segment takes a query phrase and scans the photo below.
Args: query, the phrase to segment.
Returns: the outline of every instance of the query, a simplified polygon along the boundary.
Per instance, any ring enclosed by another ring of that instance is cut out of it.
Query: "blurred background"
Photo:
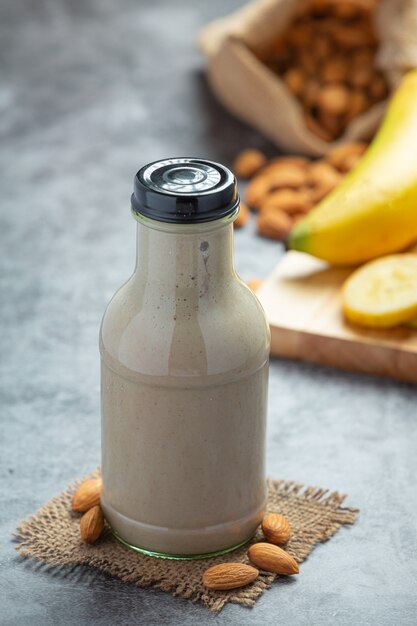
[[[261,136],[232,118],[215,100],[208,89],[202,71],[203,61],[194,44],[200,26],[221,12],[223,3],[151,2],[61,1],[3,3],[1,19],[2,68],[0,97],[1,115],[1,187],[3,294],[4,353],[11,356],[13,367],[6,370],[6,389],[16,395],[16,403],[31,403],[35,396],[45,425],[46,413],[54,417],[50,426],[78,432],[79,424],[74,421],[74,413],[94,413],[94,446],[98,446],[98,400],[99,366],[97,339],[100,318],[110,297],[133,270],[135,254],[135,223],[129,214],[133,177],[140,166],[154,159],[178,155],[194,155],[229,163],[241,146],[253,145],[272,150]],[[257,240],[246,228],[237,246],[238,270],[246,277],[267,275],[280,254],[276,244]],[[63,450],[48,445],[46,437],[38,442],[50,455],[63,456]],[[56,418],[57,406],[66,413],[62,424]],[[223,11],[235,8],[239,3],[230,1]],[[90,445],[83,435],[81,446]],[[238,254],[250,248],[253,254]]]
[[[242,0],[212,0],[208,2],[185,0],[22,0],[0,4],[0,185],[2,406],[0,467],[2,480],[0,522],[5,537],[18,522],[77,477],[87,473],[100,462],[100,440],[98,327],[110,297],[133,270],[135,255],[135,223],[129,212],[134,172],[151,160],[174,156],[199,156],[231,165],[236,154],[245,147],[258,148],[271,157],[280,150],[257,131],[240,122],[222,107],[209,89],[204,73],[205,60],[194,44],[203,25],[242,6]],[[413,623],[394,619],[396,614],[411,618],[415,602],[409,569],[397,578],[392,572],[396,552],[406,548],[412,520],[402,503],[404,498],[415,503],[415,446],[410,435],[414,428],[415,392],[411,385],[304,363],[274,359],[271,366],[267,467],[269,475],[352,493],[351,504],[363,507],[353,549],[349,531],[340,532],[332,543],[332,556],[320,549],[303,567],[303,594],[295,594],[294,585],[286,585],[280,594],[280,616],[295,623],[381,624]],[[93,623],[95,602],[108,612],[101,623],[194,624],[201,619],[211,619],[203,610],[159,593],[128,588],[91,572],[85,575],[95,588],[34,572],[10,554],[9,545],[2,554],[2,580],[8,596],[4,613],[7,624],[56,624],[66,611],[77,624]],[[282,243],[258,236],[253,219],[235,235],[236,266],[243,279],[268,276],[283,253]],[[246,623],[270,623],[277,597],[271,591],[262,599],[258,613],[244,611]],[[226,623],[238,623],[243,610],[232,606],[224,612]],[[380,546],[390,540],[392,560],[388,571]],[[396,509],[402,511],[402,523],[390,532]],[[167,615],[159,622],[154,613],[155,599]],[[343,576],[334,575],[343,560]]]
[[[130,198],[134,173],[147,161],[177,155],[196,155],[230,164],[240,147],[257,146],[274,151],[265,139],[230,116],[212,96],[204,78],[202,59],[194,44],[199,28],[213,17],[238,6],[239,2],[218,3],[166,2],[139,3],[132,0],[117,2],[61,0],[2,4],[1,21],[2,64],[0,89],[1,123],[0,171],[1,201],[3,354],[8,355],[9,365],[4,372],[5,393],[13,395],[13,426],[32,413],[32,427],[42,431],[43,436],[35,442],[36,464],[47,454],[52,472],[63,472],[60,460],[68,458],[69,450],[51,443],[58,432],[80,461],[92,445],[95,464],[99,457],[99,362],[97,340],[100,320],[108,300],[133,270],[135,258],[135,223],[130,214]],[[237,235],[237,267],[245,278],[267,275],[280,255],[278,244],[256,238],[249,227]],[[7,432],[11,447],[17,443],[11,431]],[[27,480],[31,481],[33,468],[28,470]]]

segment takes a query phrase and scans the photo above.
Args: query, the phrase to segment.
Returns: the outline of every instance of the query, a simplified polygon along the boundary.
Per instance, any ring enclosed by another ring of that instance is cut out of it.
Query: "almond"
[[[287,543],[291,535],[291,530],[288,521],[284,515],[272,513],[267,515],[263,518],[261,526],[264,535],[267,540],[275,544],[283,544]]]
[[[271,182],[267,176],[261,173],[252,179],[247,186],[245,195],[247,204],[251,207],[255,209],[259,208],[261,203],[271,189]]]
[[[324,35],[320,33],[316,33],[312,41],[311,46],[311,52],[315,57],[318,62],[324,60],[331,55],[332,51],[332,46],[329,38]]]
[[[268,543],[261,542],[251,545],[248,551],[248,555],[251,561],[261,569],[279,574],[291,575],[300,573],[297,562],[286,552],[278,546]]]
[[[308,167],[309,161],[307,158],[300,156],[281,156],[273,158],[269,161],[267,165],[262,168],[260,175],[268,175],[277,171],[283,168],[285,169],[291,167],[296,168],[302,172]]]
[[[334,148],[327,154],[326,159],[332,165],[337,169],[342,172],[346,171],[346,167],[345,163],[346,159],[354,155],[361,156],[366,150],[367,146],[365,143],[357,142],[343,144]]]
[[[72,500],[72,510],[79,512],[85,512],[95,506],[100,504],[100,494],[102,486],[102,478],[84,481],[78,488],[74,494]]]
[[[312,188],[318,188],[322,190],[326,193],[330,192],[335,187],[338,185],[342,178],[341,174],[330,164],[323,160],[319,160],[312,163],[309,168],[308,175],[308,183],[314,187]]]
[[[297,188],[303,185],[306,179],[306,169],[305,164],[308,162],[304,159],[295,157],[286,159],[276,159],[263,168],[260,173],[251,180],[247,186],[246,191],[246,201],[251,208],[259,209],[268,194],[277,189],[284,188]]]
[[[290,215],[297,213],[306,212],[311,208],[311,204],[309,200],[309,194],[305,190],[281,189],[280,190],[274,191],[267,195],[260,207],[261,211],[265,210],[267,211],[271,209],[279,209],[284,211]]]
[[[298,52],[296,62],[301,68],[305,76],[315,76],[317,67],[316,64],[316,60],[307,47]]]
[[[315,78],[311,78],[306,81],[304,85],[302,97],[304,104],[308,107],[312,107],[316,106],[321,90],[320,84]]]
[[[100,535],[104,527],[104,517],[100,506],[97,505],[88,510],[82,517],[80,523],[80,535],[83,540],[88,543],[94,543]]]
[[[300,96],[302,92],[304,87],[305,77],[301,69],[295,67],[291,67],[285,74],[283,78],[285,83],[291,92],[296,96]]]
[[[388,89],[386,81],[382,75],[376,72],[375,72],[370,83],[369,88],[370,95],[376,100],[380,100],[384,99],[387,95]]]
[[[345,123],[349,122],[363,112],[368,109],[371,103],[368,96],[366,95],[364,91],[358,90],[352,90],[350,93],[348,105],[345,117]]]
[[[362,157],[362,155],[355,154],[351,154],[346,157],[343,164],[344,170],[346,172],[348,172],[354,168],[360,161]]]
[[[314,206],[320,202],[321,200],[327,196],[329,192],[326,186],[316,186],[311,189],[311,196],[310,194],[311,201]]]
[[[265,164],[267,160],[265,156],[261,151],[254,149],[247,149],[239,153],[234,162],[232,168],[236,176],[242,178],[250,178]]]
[[[333,115],[341,115],[345,113],[348,107],[349,101],[349,90],[342,85],[336,84],[332,84],[324,87],[322,89],[318,99],[318,107],[324,112]]]
[[[331,15],[327,15],[324,19],[320,19],[320,22],[316,24],[316,28],[318,32],[323,33],[331,37],[332,41],[333,49],[334,47],[334,39],[333,35],[335,30],[344,25],[335,17]]]
[[[374,59],[375,55],[372,49],[366,48],[364,49],[360,49],[354,52],[350,55],[351,63],[352,61],[352,66],[357,67],[373,65],[374,63]]]
[[[326,83],[339,82],[343,82],[347,79],[349,72],[349,66],[347,60],[345,56],[341,55],[341,56],[330,57],[325,61],[323,63],[321,70],[321,76],[322,80]]]
[[[334,14],[343,19],[349,20],[350,19],[354,19],[360,16],[361,12],[361,7],[356,4],[358,3],[352,2],[346,2],[343,0],[339,0],[332,5],[332,10]]]
[[[319,17],[323,17],[323,16],[328,14],[330,10],[331,6],[328,0],[311,0],[308,8],[310,13]]]
[[[258,218],[257,223],[258,232],[263,236],[273,239],[280,240],[284,239],[289,233],[292,227],[292,220],[287,213],[278,209],[269,209],[261,212]]]
[[[297,188],[301,186],[305,183],[305,165],[286,159],[287,160],[276,161],[267,166],[263,172],[261,173],[269,178],[271,189],[286,188]]]
[[[305,218],[307,216],[303,213],[298,213],[300,214],[295,214],[291,216],[292,220],[292,225],[293,227],[299,222]]]
[[[241,202],[240,205],[240,209],[238,214],[234,222],[233,223],[236,228],[240,228],[246,224],[249,218],[250,213],[248,208],[245,204]]]
[[[327,185],[318,185],[312,188],[311,189],[311,194],[310,196],[312,204],[315,205],[317,204],[324,198],[328,195],[330,191]]]
[[[254,581],[259,576],[259,571],[252,566],[240,563],[222,563],[211,567],[203,573],[203,583],[207,588],[217,590],[225,590],[232,589],[244,586]]]
[[[295,24],[287,30],[286,37],[288,44],[294,47],[299,48],[303,50],[310,44],[311,40],[311,28],[309,24]]]
[[[375,38],[371,30],[368,25],[353,27],[346,25],[339,24],[333,28],[332,33],[333,38],[336,43],[348,49],[371,45],[375,43]]]
[[[323,111],[319,111],[318,120],[322,127],[331,134],[333,138],[340,136],[343,130],[343,119],[340,115],[336,115]]]
[[[342,176],[338,170],[330,163],[324,159],[318,159],[311,162],[309,168],[308,167],[307,181],[309,185],[322,184],[322,183],[335,184],[339,182],[342,178]]]
[[[373,75],[373,69],[371,65],[360,65],[350,70],[349,77],[349,81],[352,86],[359,89],[367,87],[370,83],[372,79]]]

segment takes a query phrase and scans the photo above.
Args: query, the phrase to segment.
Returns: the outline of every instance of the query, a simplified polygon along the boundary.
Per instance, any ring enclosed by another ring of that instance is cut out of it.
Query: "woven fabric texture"
[[[280,576],[261,571],[258,579],[246,587],[229,591],[210,591],[202,585],[202,574],[207,568],[217,563],[228,562],[248,563],[247,550],[249,544],[223,556],[195,561],[180,561],[160,559],[140,554],[119,543],[106,528],[98,541],[93,545],[85,544],[80,538],[79,529],[80,515],[71,511],[71,498],[76,488],[82,481],[99,476],[99,470],[69,485],[67,489],[44,505],[37,513],[20,523],[15,534],[19,543],[16,548],[22,556],[35,558],[53,568],[65,566],[86,565],[143,588],[150,587],[201,603],[216,613],[229,601],[251,606],[275,582],[279,584]],[[329,539],[342,525],[354,523],[357,509],[341,507],[345,496],[322,489],[303,486],[294,482],[268,480],[267,512],[283,513],[289,521],[293,534],[285,549],[300,563],[305,560],[315,545]],[[251,544],[263,538],[259,529]]]

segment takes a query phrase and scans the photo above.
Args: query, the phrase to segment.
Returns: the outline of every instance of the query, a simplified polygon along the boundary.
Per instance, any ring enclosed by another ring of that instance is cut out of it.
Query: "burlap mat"
[[[89,545],[82,542],[79,533],[80,515],[72,512],[70,506],[72,495],[76,487],[84,480],[98,476],[99,470],[70,485],[65,491],[53,498],[37,512],[19,525],[15,534],[19,541],[16,549],[26,557],[33,557],[53,567],[60,567],[64,565],[89,565],[139,587],[150,587],[199,602],[213,611],[219,611],[228,601],[251,606],[278,577],[274,574],[262,572],[254,583],[241,589],[229,591],[210,591],[203,587],[201,580],[203,571],[214,564],[222,562],[248,562],[246,546],[220,557],[195,561],[179,561],[158,559],[140,554],[124,546],[114,539],[109,530],[105,530],[96,544]],[[292,536],[286,549],[299,563],[304,561],[316,544],[328,540],[343,524],[354,524],[357,509],[340,507],[345,496],[322,489],[306,487],[296,483],[269,480],[268,512],[279,512],[285,514],[292,528]],[[262,537],[259,531],[253,541]]]

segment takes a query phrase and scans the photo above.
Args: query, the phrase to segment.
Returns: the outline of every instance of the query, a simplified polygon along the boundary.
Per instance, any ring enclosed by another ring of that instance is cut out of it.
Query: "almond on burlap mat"
[[[25,557],[33,557],[53,567],[78,564],[88,565],[139,587],[150,587],[168,592],[174,595],[200,602],[213,611],[219,611],[228,601],[251,606],[274,581],[281,578],[274,574],[264,572],[250,585],[241,589],[226,591],[211,591],[202,586],[202,574],[209,566],[224,562],[237,562],[248,563],[247,545],[223,556],[194,561],[181,561],[159,559],[140,554],[119,543],[106,528],[101,537],[94,545],[88,545],[81,540],[79,530],[80,516],[71,510],[72,495],[78,485],[85,480],[99,476],[99,470],[68,486],[66,490],[46,503],[38,512],[19,524],[15,535],[20,542],[16,549]],[[267,511],[285,514],[293,531],[292,536],[285,549],[300,563],[307,557],[315,545],[329,539],[343,524],[354,524],[357,509],[340,507],[345,497],[335,492],[329,494],[327,490],[303,486],[294,482],[268,480],[268,492]],[[251,543],[263,537],[260,530]]]

